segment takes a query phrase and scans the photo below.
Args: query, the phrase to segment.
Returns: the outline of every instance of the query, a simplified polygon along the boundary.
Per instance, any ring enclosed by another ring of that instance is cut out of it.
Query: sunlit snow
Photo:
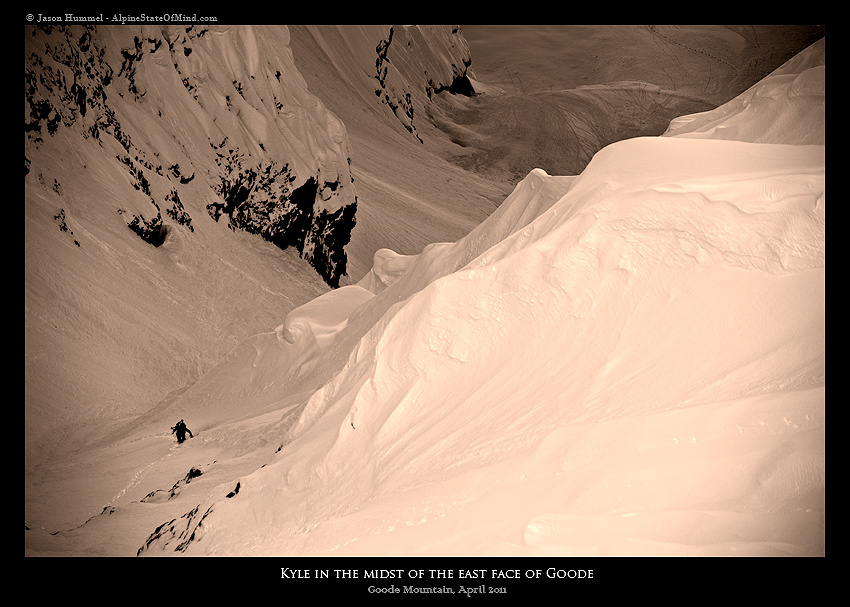
[[[285,315],[277,326],[246,340],[189,388],[162,403],[101,449],[66,459],[67,484],[84,493],[86,482],[110,493],[88,522],[54,535],[40,529],[28,530],[27,553],[161,555],[820,555],[825,551],[825,53],[823,40],[718,110],[678,118],[661,137],[638,137],[607,145],[578,176],[553,176],[538,168],[529,173],[491,216],[459,241],[428,245],[418,256],[378,250],[373,269],[358,282],[327,293]],[[183,417],[196,437],[177,447],[167,427]],[[152,490],[173,488],[175,498],[143,500]],[[178,483],[194,466],[204,474]],[[252,61],[249,37],[241,61]]]

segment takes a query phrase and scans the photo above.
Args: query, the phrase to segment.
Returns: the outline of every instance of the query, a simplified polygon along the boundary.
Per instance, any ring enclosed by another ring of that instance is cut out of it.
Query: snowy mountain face
[[[27,27],[25,41],[25,107],[28,453],[40,458],[34,445],[55,443],[45,432],[144,412],[170,392],[191,384],[244,338],[278,325],[282,314],[348,279],[347,247],[358,217],[346,126],[313,95],[293,61],[288,27]],[[372,63],[362,81],[375,89],[369,102],[379,107],[389,104],[409,127],[412,107],[398,108],[411,98],[399,69],[430,69],[439,88],[456,58],[449,55],[452,27],[428,29],[435,51],[415,64],[393,49],[393,63],[387,57],[391,28],[352,29],[370,45],[361,54]],[[427,63],[448,60],[449,67]]]
[[[380,248],[365,276],[289,309],[281,320],[243,340],[196,380],[125,424],[114,424],[101,449],[72,454],[44,485],[28,489],[28,517],[51,521],[45,497],[74,491],[63,531],[50,537],[37,528],[26,533],[29,554],[252,555],[817,555],[824,553],[825,437],[825,52],[822,40],[717,109],[679,117],[662,136],[636,137],[602,147],[578,175],[556,176],[537,168],[527,174],[497,209],[461,239],[433,243],[414,255]],[[405,89],[387,68],[384,84],[374,90],[411,138],[424,131],[404,109]],[[197,436],[178,447],[166,428],[182,417]],[[83,240],[74,216],[65,213],[62,236]],[[395,31],[388,48],[404,39]],[[392,60],[402,74],[404,60]]]
[[[196,517],[178,519],[152,535],[142,551],[178,550],[190,554],[572,554],[576,553],[809,554],[822,551],[824,328],[824,146],[780,131],[764,142],[771,125],[796,121],[787,111],[823,119],[823,54],[820,46],[792,66],[797,72],[776,74],[724,111],[731,124],[757,99],[770,99],[770,113],[753,108],[749,131],[763,131],[754,144],[743,128],[734,141],[708,137],[705,130],[619,142],[600,151],[580,177],[569,179],[532,172],[494,215],[466,238],[403,259],[384,252],[367,280],[333,296],[351,300],[351,314],[331,332],[320,307],[293,313],[281,329],[283,347],[309,347],[333,373],[308,399],[281,440],[279,451],[263,468],[239,479],[240,494],[203,502]]]
[[[345,271],[345,251],[356,211],[344,125],[309,94],[287,51],[287,28],[224,28],[96,28],[70,28],[53,31],[30,27],[26,41],[27,171],[59,127],[72,128],[76,134],[115,151],[115,159],[140,195],[119,209],[129,227],[148,243],[160,247],[176,224],[193,231],[193,218],[181,202],[180,191],[200,186],[210,189],[204,211],[216,221],[262,236],[282,248],[295,247],[333,287]]]
[[[169,392],[194,381],[239,341],[277,321],[277,310],[291,308],[335,286],[346,270],[345,247],[355,222],[356,202],[344,125],[310,94],[292,62],[286,28],[73,27],[27,27],[25,41],[25,103],[28,453],[37,459],[59,440],[49,432],[143,412]]]

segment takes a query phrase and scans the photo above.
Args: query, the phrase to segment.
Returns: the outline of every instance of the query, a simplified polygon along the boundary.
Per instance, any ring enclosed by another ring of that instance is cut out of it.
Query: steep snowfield
[[[286,555],[823,555],[825,542],[825,248],[824,45],[820,42],[716,112],[674,120],[666,136],[635,138],[607,146],[574,178],[532,171],[490,217],[458,241],[432,244],[416,256],[378,250],[372,271],[357,283],[319,297],[287,314],[277,328],[248,339],[196,383],[128,426],[117,425],[100,452],[69,457],[47,485],[28,494],[28,516],[49,520],[43,497],[64,489],[89,496],[69,504],[66,530],[53,536],[40,528],[27,531],[27,554]],[[182,416],[197,437],[177,448],[166,428]],[[805,136],[784,126],[806,120]],[[84,514],[93,518],[71,530]]]
[[[317,192],[316,213],[355,204],[344,125],[311,94],[292,61],[286,28],[213,28],[137,27],[26,29],[26,160],[25,217],[26,453],[28,467],[49,459],[57,447],[71,447],[97,431],[98,424],[137,415],[172,391],[192,383],[244,339],[279,322],[280,314],[330,289],[292,247],[285,252],[210,215],[212,206],[226,206],[225,182],[233,190],[263,183],[263,167],[280,171],[285,164],[294,182],[284,181],[253,197],[275,207],[268,199],[277,196],[276,219],[287,210],[282,189],[299,187],[310,177],[322,176],[318,183],[339,182],[333,193]],[[163,221],[164,238],[157,248],[139,238],[127,227],[132,216]],[[321,247],[308,238],[304,251],[312,256]],[[255,228],[262,222],[262,213],[248,214]],[[29,114],[32,108],[40,108],[41,122]]]
[[[447,89],[471,55],[462,33],[446,26],[333,26],[289,25],[294,63],[312,91],[346,126],[352,154],[352,171],[359,200],[356,225],[347,248],[349,275],[354,282],[370,271],[376,248],[390,248],[402,254],[417,254],[430,243],[456,240],[466,235],[500,205],[519,179],[497,183],[458,167],[434,152],[451,143],[430,122],[427,108],[439,95],[435,91]],[[395,112],[403,104],[407,111]]]
[[[786,68],[731,103],[726,115],[769,91],[776,104],[755,108],[747,124],[760,132],[757,142],[680,135],[626,140],[602,149],[578,178],[558,178],[534,170],[493,217],[457,243],[435,245],[418,256],[377,255],[375,270],[356,288],[332,297],[351,298],[349,324],[331,319],[317,301],[282,327],[285,348],[307,343],[328,378],[310,397],[264,467],[240,478],[236,496],[209,495],[193,518],[179,520],[152,538],[144,553],[180,548],[187,554],[660,554],[817,555],[824,551],[825,249],[824,147],[763,126],[795,121],[787,112],[823,115],[824,52],[822,42]],[[180,411],[202,416],[203,403],[188,400]],[[280,421],[286,414],[258,419],[255,432]]]
[[[368,271],[376,246],[397,246],[415,236],[410,252],[433,240],[458,238],[488,215],[505,194],[485,198],[456,171],[455,187],[437,177],[449,163],[415,162],[416,178],[401,186],[373,173],[387,158],[409,158],[409,147],[423,148],[417,140],[374,152],[359,145],[353,158],[344,123],[308,88],[302,69],[312,78],[342,82],[320,62],[295,65],[288,26],[177,27],[169,24],[91,28],[27,27],[25,41],[25,159],[25,323],[26,457],[28,469],[85,444],[102,424],[133,417],[197,380],[246,338],[274,328],[288,311],[330,289],[316,272],[354,271],[358,279]],[[409,136],[385,102],[376,96],[375,46],[387,36],[388,26],[343,28],[351,43],[334,38],[325,47],[343,53],[340,65],[356,72],[335,95],[348,101],[347,111],[374,115],[368,130],[373,142],[383,130]],[[402,61],[407,33],[399,32],[389,53],[387,89],[403,95],[405,87],[424,97],[424,86],[414,89],[401,72],[428,68],[435,83],[452,77],[451,63],[463,64],[463,38],[448,26],[435,26],[415,35],[419,52],[435,48],[425,59]],[[479,201],[473,211],[459,207],[452,198],[435,208],[397,204],[416,189],[419,197],[440,200],[449,188],[458,199],[471,191]],[[132,217],[162,222],[164,239],[158,248],[141,240],[127,227]],[[322,213],[354,212],[356,187],[369,200],[352,216],[319,221]],[[315,192],[294,204],[293,192],[312,180]],[[360,225],[357,242],[347,247],[353,221]],[[390,199],[377,201],[375,191],[391,189]],[[453,38],[458,40],[456,56],[449,54]],[[434,187],[417,188],[425,180]]]

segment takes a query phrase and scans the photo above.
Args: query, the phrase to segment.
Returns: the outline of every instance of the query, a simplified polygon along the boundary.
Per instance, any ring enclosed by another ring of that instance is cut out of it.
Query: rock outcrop
[[[133,200],[109,201],[124,218],[129,229],[154,247],[162,245],[172,224],[194,231],[200,212],[233,228],[256,234],[282,248],[294,247],[333,288],[346,272],[346,245],[355,222],[356,202],[344,125],[308,91],[288,52],[288,28],[225,28],[126,26],[105,28],[75,26],[26,28],[25,91],[26,174],[38,166],[39,150],[64,127],[80,138],[96,140],[113,163],[118,163],[139,195]]]

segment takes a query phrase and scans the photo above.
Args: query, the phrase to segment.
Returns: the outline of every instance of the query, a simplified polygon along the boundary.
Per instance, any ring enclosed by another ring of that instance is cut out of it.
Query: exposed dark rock
[[[140,100],[146,93],[139,90],[135,80],[136,69],[135,64],[142,59],[146,53],[153,53],[157,51],[162,43],[162,40],[156,38],[152,39],[141,40],[137,37],[134,37],[134,49],[121,49],[123,60],[118,76],[125,76],[128,81],[128,89],[134,96],[136,101]]]
[[[149,493],[139,501],[146,503],[160,503],[168,500],[179,494],[183,486],[190,483],[192,479],[199,477],[204,473],[197,467],[192,467],[185,477],[174,484],[170,490],[157,489]]]
[[[387,79],[389,72],[390,61],[388,57],[388,51],[393,39],[394,29],[390,28],[387,39],[380,41],[376,47],[376,78],[380,86],[375,90],[376,94],[393,112],[399,119],[402,125],[422,143],[422,139],[418,134],[413,123],[414,109],[411,95],[407,90],[401,95],[391,95],[387,88]]]
[[[460,95],[468,97],[473,97],[476,93],[467,73],[466,69],[459,71],[456,66],[453,66],[455,70],[455,75],[453,80],[448,86],[442,85],[435,85],[430,79],[427,90],[429,98],[433,95],[446,91],[454,95]]]
[[[207,204],[207,209],[211,217],[217,221],[226,215],[229,228],[243,230],[260,236],[283,250],[292,247],[313,266],[330,286],[336,287],[347,266],[347,258],[344,249],[350,239],[357,204],[348,205],[334,213],[320,212],[317,216],[314,210],[320,192],[334,193],[339,187],[339,182],[323,182],[321,190],[316,177],[310,177],[300,186],[292,188],[295,178],[288,165],[278,166],[275,162],[245,167],[247,160],[237,149],[228,148],[226,139],[216,149],[221,174],[217,192],[220,198]]]
[[[165,241],[168,231],[168,227],[163,224],[161,215],[157,213],[156,217],[150,220],[146,220],[143,216],[135,215],[127,225],[133,231],[144,241],[156,247],[161,246]]]
[[[60,230],[69,234],[73,239],[74,235],[72,230],[67,226],[66,220],[65,213],[64,209],[60,209],[59,213],[53,218],[59,222]],[[75,245],[79,247],[80,243],[74,238]]]
[[[388,49],[392,41],[394,31],[391,26],[386,40],[381,40],[376,47],[376,52],[377,56],[376,61],[376,66],[377,78],[380,84],[381,89],[385,88],[388,71],[388,67],[385,65],[389,62],[387,55]],[[376,91],[379,95],[380,95],[380,91]]]
[[[185,185],[191,182],[194,178],[194,172],[191,176],[186,176],[182,175],[180,169],[179,165],[176,164],[169,167],[169,171],[174,178],[179,179],[180,183]]]
[[[152,212],[131,215],[128,225],[139,237],[154,246],[163,245],[169,229],[162,220],[169,219],[194,231],[191,217],[178,192],[178,187],[192,182],[196,173],[187,175],[175,164],[147,160],[145,150],[136,145],[108,103],[106,90],[111,86],[119,94],[129,92],[133,100],[146,104],[144,82],[136,77],[139,63],[166,45],[179,78],[198,104],[198,92],[189,73],[179,72],[192,52],[190,44],[205,35],[206,29],[190,27],[162,32],[161,36],[138,33],[128,47],[116,49],[121,64],[115,72],[106,60],[106,50],[95,26],[27,28],[25,71],[25,134],[29,145],[39,146],[62,127],[73,127],[85,138],[92,138],[104,146],[103,135],[112,136],[125,151],[116,158],[129,172],[134,187],[148,198],[154,207]],[[226,215],[229,227],[259,235],[282,248],[294,247],[300,255],[313,264],[328,283],[336,286],[346,266],[345,252],[315,241],[324,234],[332,234],[336,243],[348,242],[350,235],[341,235],[346,226],[353,225],[353,220],[331,227],[332,216],[343,218],[326,212],[317,218],[314,206],[329,199],[318,200],[321,183],[318,176],[295,176],[288,164],[241,157],[237,149],[225,147],[227,138],[216,150],[218,167],[216,199],[206,205],[209,213],[216,221]],[[157,182],[158,176],[169,179],[173,185],[163,201],[154,198],[154,192],[164,191]],[[232,84],[237,94],[244,95],[247,85],[234,79]],[[32,158],[28,155],[25,160],[25,173],[30,174]],[[336,194],[336,187],[320,191],[326,195]],[[147,108],[162,118],[164,109]],[[292,187],[296,181],[302,182],[299,188]]]
[[[331,213],[323,210],[319,213],[315,221],[315,229],[318,236],[315,240],[317,244],[310,257],[313,265],[330,286],[338,287],[340,279],[346,272],[347,266],[347,258],[344,252],[345,246],[349,243],[352,231],[356,223],[356,201]]]
[[[175,551],[182,552],[195,540],[204,520],[212,511],[212,506],[195,522],[199,512],[200,504],[178,519],[173,519],[157,527],[137,552],[138,557],[150,548],[155,542],[167,545],[177,542]]]
[[[166,209],[166,213],[179,224],[188,227],[190,231],[194,231],[194,228],[191,224],[191,218],[184,208],[180,200],[176,189],[172,189],[170,193],[166,195],[165,200],[172,203],[171,207]]]

